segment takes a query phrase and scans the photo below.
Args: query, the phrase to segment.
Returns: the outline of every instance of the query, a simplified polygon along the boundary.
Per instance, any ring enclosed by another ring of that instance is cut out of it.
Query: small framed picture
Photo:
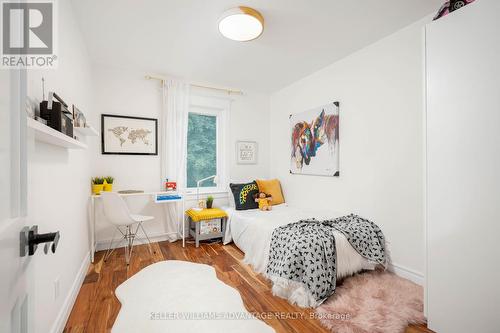
[[[102,114],[101,119],[101,132],[102,154],[140,155],[158,155],[158,119],[106,114]]]
[[[257,157],[258,143],[253,141],[237,141],[236,146],[236,154],[237,164],[257,164]]]
[[[82,128],[86,127],[86,119],[83,113],[74,105],[73,106],[73,123],[74,127],[78,127]]]

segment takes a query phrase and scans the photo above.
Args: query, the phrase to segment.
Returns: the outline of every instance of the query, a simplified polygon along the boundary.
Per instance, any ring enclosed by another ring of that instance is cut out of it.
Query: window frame
[[[216,116],[216,167],[219,180],[215,187],[200,187],[199,194],[211,194],[227,192],[227,172],[228,168],[227,163],[227,139],[226,141],[228,126],[228,117],[230,105],[230,101],[221,98],[191,95],[189,109],[188,113],[203,115]],[[189,195],[196,195],[197,191],[197,187],[188,187],[187,183],[187,151],[188,137],[186,140],[185,187],[185,192]]]

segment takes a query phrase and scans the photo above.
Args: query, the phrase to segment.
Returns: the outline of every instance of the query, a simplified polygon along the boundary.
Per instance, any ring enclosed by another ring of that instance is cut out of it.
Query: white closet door
[[[427,77],[427,279],[427,304],[429,328],[440,333],[500,332],[500,88],[500,0],[480,0],[426,27]]]

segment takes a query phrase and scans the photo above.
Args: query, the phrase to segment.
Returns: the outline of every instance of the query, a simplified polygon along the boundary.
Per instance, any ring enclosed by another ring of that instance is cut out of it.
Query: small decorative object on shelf
[[[110,176],[104,178],[103,189],[104,191],[111,192],[113,187],[114,178]]]
[[[198,207],[193,209],[202,210],[206,208],[206,201],[202,199],[201,198],[198,202]]]
[[[165,187],[166,191],[176,191],[177,187],[177,183],[172,181],[170,181],[167,179],[166,178]]]
[[[74,105],[73,106],[73,123],[74,127],[78,127],[83,128],[87,126],[86,121],[86,119],[83,113]]]
[[[104,178],[100,177],[95,177],[93,178],[92,179],[92,193],[96,195],[98,195],[103,191],[104,187]]]
[[[207,209],[211,209],[213,204],[214,197],[212,196],[208,196],[206,202],[206,207]]]
[[[52,128],[73,138],[73,129],[72,114],[68,109],[68,105],[54,92],[50,92],[49,96],[47,101],[42,101],[40,104],[40,116],[47,121],[47,125]]]

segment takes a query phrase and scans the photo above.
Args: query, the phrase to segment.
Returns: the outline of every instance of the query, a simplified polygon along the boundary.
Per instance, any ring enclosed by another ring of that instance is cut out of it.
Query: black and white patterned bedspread
[[[318,305],[334,293],[336,285],[336,252],[334,231],[342,232],[356,251],[362,256],[369,260],[386,266],[385,241],[383,233],[375,223],[352,214],[331,220],[318,221],[314,219],[301,221],[276,228],[273,232],[270,246],[269,261],[267,265],[266,272],[269,277],[277,277],[302,283],[311,294]]]

